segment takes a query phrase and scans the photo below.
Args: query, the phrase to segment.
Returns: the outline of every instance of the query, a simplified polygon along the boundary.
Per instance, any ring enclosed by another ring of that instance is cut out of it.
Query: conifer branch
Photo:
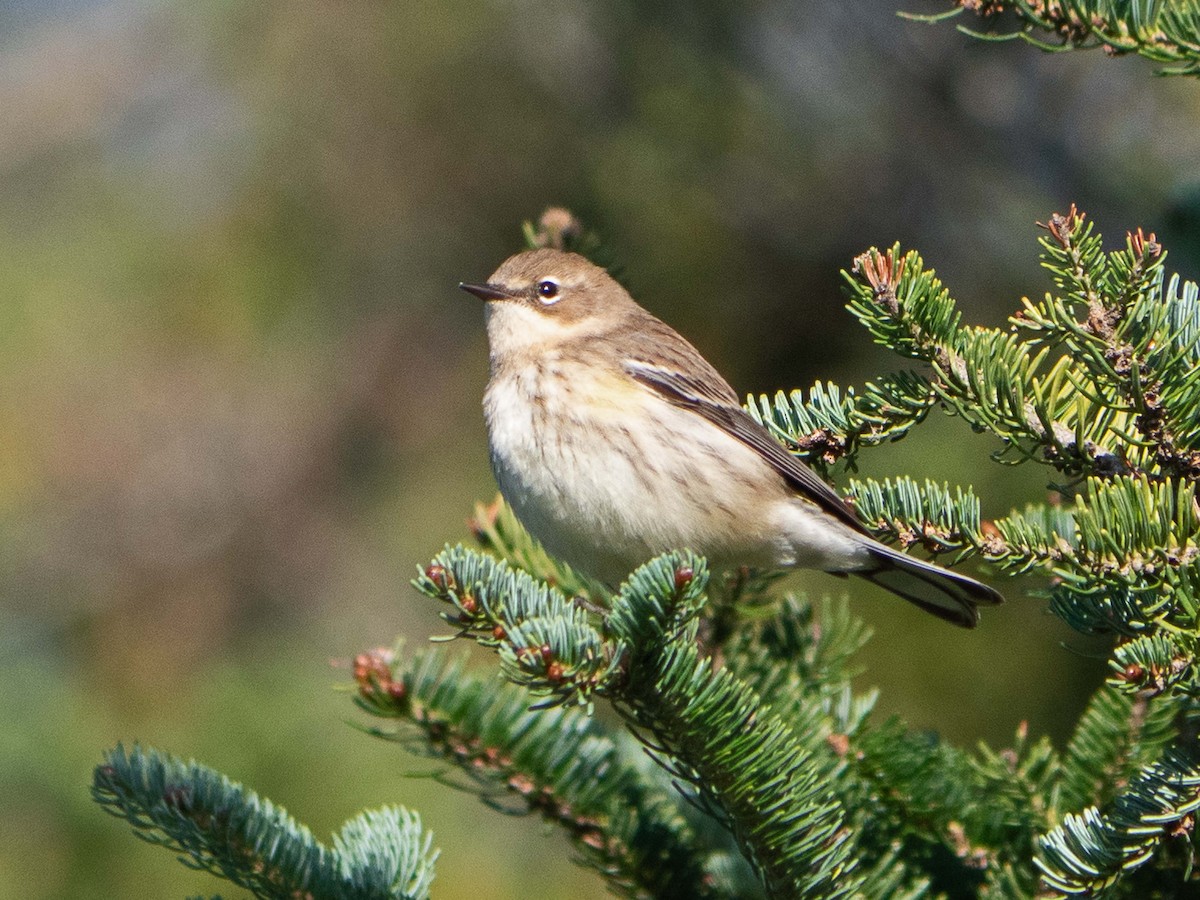
[[[176,852],[183,863],[222,877],[262,898],[312,898],[316,900],[425,900],[428,896],[437,852],[431,849],[431,836],[423,830],[417,815],[397,806],[364,813],[346,823],[329,848],[318,842],[283,810],[209,768],[135,746],[130,752],[119,744],[94,771],[93,798],[108,812],[129,822],[138,837]]]
[[[728,648],[727,658],[743,678],[751,680],[757,692],[764,696],[777,697],[782,681],[786,679],[808,693],[840,692],[860,670],[852,665],[852,658],[871,638],[871,629],[851,613],[845,597],[837,601],[825,598],[818,604],[789,593],[772,611],[772,615],[750,628],[744,628]]]
[[[746,408],[750,415],[766,427],[790,450],[811,464],[824,469],[843,459],[852,464],[860,449],[900,439],[923,420],[938,399],[927,379],[913,371],[883,375],[874,383],[867,383],[859,393],[852,386],[843,393],[836,385],[816,382],[805,397],[803,392],[777,393],[773,400],[764,395],[747,399]]]
[[[678,775],[693,786],[701,800],[722,817],[761,876],[770,897],[849,897],[857,890],[858,879],[851,873],[852,848],[842,806],[820,777],[822,768],[785,721],[728,669],[715,671],[710,659],[701,658],[694,640],[708,574],[704,562],[688,553],[662,555],[634,572],[615,597],[607,627],[629,648],[624,679],[613,698],[615,707],[646,734],[649,742],[669,757]]]
[[[916,546],[933,555],[951,553],[963,556],[984,549],[987,543],[981,522],[979,500],[970,489],[957,488],[953,491],[946,485],[940,485],[928,480],[922,485],[907,477],[878,481],[870,479],[851,481],[848,493],[860,518],[881,540],[898,544],[906,550]],[[992,558],[1002,558],[993,545],[991,552]]]
[[[847,808],[852,810],[856,824],[861,821],[859,851],[866,859],[896,851],[908,867],[927,875],[932,891],[964,896],[1029,898],[1036,892],[1038,878],[1030,862],[1038,836],[1051,827],[1053,810],[1046,804],[1060,776],[1059,759],[1048,739],[1029,740],[1025,724],[1019,727],[1013,747],[997,751],[981,745],[973,755],[943,744],[934,735],[909,733],[894,718],[851,739],[846,749],[846,771],[839,781]]]
[[[1166,481],[1155,483],[1126,475],[1112,480],[1088,479],[1074,503],[1069,506],[1034,507],[993,521],[994,533],[980,542],[986,556],[1011,568],[1046,563],[1055,576],[1083,589],[1094,590],[1107,585],[1135,590],[1156,589],[1175,576],[1195,570],[1200,554],[1193,541],[1200,527],[1193,483]]]
[[[726,823],[771,896],[843,897],[851,895],[857,882],[850,874],[849,832],[842,827],[843,814],[835,797],[818,777],[821,768],[786,723],[729,670],[716,671],[697,649],[698,620],[708,579],[704,561],[690,554],[666,554],[635,571],[614,597],[601,632],[585,621],[587,615],[560,593],[501,563],[460,547],[444,551],[414,582],[419,590],[454,607],[444,617],[480,643],[498,650],[506,676],[538,693],[554,693],[562,703],[591,696],[607,696],[618,711],[651,740],[661,762],[696,791],[698,800]],[[547,622],[539,637],[577,629],[575,640],[590,627],[586,652],[568,657],[560,644],[549,642],[530,653],[526,633],[530,622]]]
[[[842,794],[862,834],[863,852],[873,855],[886,853],[889,848],[899,846],[905,862],[937,876],[932,886],[937,892],[940,881],[965,889],[982,884],[987,852],[974,843],[963,828],[963,819],[973,802],[970,760],[965,753],[937,740],[934,735],[908,733],[900,721],[892,719],[862,733],[849,743],[845,757],[848,766]]]
[[[1179,392],[1181,374],[1177,366],[1190,363],[1198,351],[1194,343],[1180,342],[1177,328],[1167,321],[1174,312],[1188,318],[1197,312],[1195,305],[1179,293],[1178,279],[1174,279],[1166,297],[1163,288],[1165,252],[1153,234],[1145,235],[1141,228],[1127,235],[1125,249],[1106,255],[1087,217],[1072,205],[1067,215],[1054,214],[1045,226],[1050,236],[1041,238],[1044,264],[1063,293],[1061,297],[1048,296],[1041,303],[1023,300],[1024,308],[1015,320],[1035,334],[1033,344],[1044,343],[1064,347],[1072,358],[1086,361],[1087,380],[1073,379],[1075,386],[1107,408],[1123,413],[1111,422],[1130,445],[1121,470],[1154,471],[1163,475],[1196,477],[1200,472],[1200,453],[1192,452],[1186,405],[1195,402],[1190,390]],[[1185,439],[1180,446],[1176,432]]]
[[[1108,682],[1121,691],[1142,699],[1149,699],[1168,692],[1176,685],[1191,680],[1194,676],[1192,669],[1194,658],[1194,639],[1184,634],[1174,636],[1160,632],[1134,638],[1117,646],[1109,663],[1113,671]]]
[[[1042,242],[1043,261],[1061,292],[1037,304],[1029,300],[1011,322],[1029,337],[996,329],[964,327],[948,292],[915,253],[901,254],[898,245],[885,253],[872,249],[858,258],[847,277],[851,310],[881,343],[908,357],[928,363],[933,374],[928,387],[946,410],[960,416],[973,428],[992,432],[1005,443],[1005,457],[1049,463],[1071,478],[1133,474],[1154,478],[1200,475],[1200,438],[1194,425],[1200,412],[1200,397],[1184,385],[1187,364],[1196,364],[1200,309],[1195,286],[1173,278],[1164,290],[1163,251],[1153,235],[1131,232],[1123,249],[1106,255],[1087,217],[1072,207],[1067,215],[1052,215]],[[796,429],[787,432],[787,422],[807,422],[802,411],[774,415],[779,430],[795,447]],[[812,418],[829,404],[814,400]],[[824,440],[836,445],[836,433]]]
[[[863,798],[894,787],[865,783],[859,776],[873,745],[868,718],[879,694],[874,689],[855,696],[849,681],[858,671],[851,667],[851,658],[870,638],[870,630],[852,614],[845,600],[825,600],[817,607],[802,598],[787,596],[775,615],[752,629],[745,629],[727,648],[727,665],[760,696],[771,698],[771,708],[787,720],[820,769],[822,779],[832,784],[859,836],[853,851],[858,855],[859,897],[922,897],[930,891],[930,879],[918,861],[899,852],[899,845],[882,822],[863,812]]]
[[[479,795],[484,802],[503,811],[537,815],[563,830],[580,853],[581,860],[604,876],[611,888],[621,896],[647,898],[726,897],[711,869],[719,866],[724,847],[706,846],[680,813],[677,802],[626,747],[623,733],[612,734],[595,719],[576,709],[529,710],[531,697],[525,690],[467,673],[462,656],[451,660],[442,652],[429,649],[407,659],[399,647],[360,655],[355,661],[358,706],[375,716],[396,721],[397,727],[373,727],[369,733],[399,743],[411,752],[449,762],[461,776],[448,784]]]
[[[1061,825],[1039,840],[1039,853],[1034,860],[1049,888],[1067,895],[1097,896],[1114,888],[1127,874],[1147,864],[1163,840],[1181,840],[1191,843],[1196,813],[1200,806],[1200,757],[1193,746],[1169,748],[1160,760],[1142,768],[1104,813],[1095,805],[1078,814],[1068,814]],[[1182,874],[1184,880],[1192,880],[1190,864]]]
[[[1074,396],[1068,406],[1063,388],[1067,356],[1043,374],[1042,367],[1048,351],[1034,352],[1014,335],[994,329],[960,327],[961,317],[947,290],[914,251],[902,255],[898,245],[885,253],[873,249],[857,258],[852,272],[844,273],[850,292],[849,309],[880,342],[902,355],[928,363],[932,370],[931,388],[945,409],[961,417],[974,429],[993,432],[1005,443],[1006,454],[1019,460],[1036,459],[1051,463],[1071,475],[1105,467],[1115,454],[1094,438],[1103,436],[1086,410],[1077,409]]]
[[[1196,582],[1200,580],[1200,549],[1195,545],[1200,525],[1194,482],[1166,480],[1158,483],[1123,475],[1112,480],[1088,479],[1071,505],[1033,507],[984,524],[980,519],[978,501],[972,492],[906,479],[852,481],[849,494],[861,519],[882,539],[906,548],[919,547],[931,555],[954,554],[956,560],[976,553],[1007,571],[1022,572],[1039,567],[1056,579],[1050,608],[1082,632],[1115,632],[1135,636],[1164,623],[1186,628],[1196,619]],[[1184,656],[1173,662],[1161,658],[1147,677],[1162,678],[1165,671],[1186,669]]]
[[[1136,0],[1132,2],[1117,0],[952,0],[953,10],[947,15],[911,18],[935,21],[966,11],[974,13],[982,19],[988,31],[981,33],[960,25],[959,31],[987,40],[1022,39],[1047,51],[1100,48],[1111,57],[1133,53],[1166,65],[1161,74],[1200,75],[1200,4],[1192,0]]]
[[[1104,805],[1126,786],[1136,771],[1153,761],[1175,737],[1176,711],[1169,703],[1151,703],[1145,698],[1138,698],[1110,689],[1101,689],[1092,698],[1078,724],[1065,752],[1062,778],[1059,786],[1057,805],[1067,811],[1080,810],[1089,805]]]
[[[1035,892],[1037,877],[1030,863],[1038,837],[1051,827],[1053,810],[1049,801],[1061,776],[1061,760],[1047,737],[1030,740],[1026,723],[1019,724],[1013,746],[996,751],[980,743],[971,759],[975,797],[966,817],[966,827],[980,848],[987,848],[976,860],[986,860],[984,896],[1007,897],[1027,897]]]
[[[585,703],[618,674],[622,648],[605,639],[588,608],[522,571],[459,545],[445,550],[423,569],[413,583],[418,590],[453,607],[441,617],[477,642],[498,651],[504,675],[538,694],[550,696],[552,703]]]

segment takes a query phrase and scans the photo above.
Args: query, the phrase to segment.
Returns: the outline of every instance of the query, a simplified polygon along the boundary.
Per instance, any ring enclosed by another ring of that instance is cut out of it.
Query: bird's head
[[[577,254],[550,249],[538,249],[517,254],[505,260],[484,284],[460,284],[461,288],[485,301],[489,341],[493,354],[545,350],[566,341],[576,340],[607,331],[639,309],[626,290],[603,269]]]

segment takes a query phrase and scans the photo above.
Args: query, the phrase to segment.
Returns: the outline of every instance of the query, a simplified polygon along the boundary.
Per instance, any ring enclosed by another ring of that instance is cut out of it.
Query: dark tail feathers
[[[884,545],[873,545],[869,550],[878,567],[851,572],[889,591],[938,617],[961,627],[972,628],[978,624],[979,618],[977,607],[981,605],[995,605],[1003,602],[1003,597],[995,590],[971,578],[914,558]]]

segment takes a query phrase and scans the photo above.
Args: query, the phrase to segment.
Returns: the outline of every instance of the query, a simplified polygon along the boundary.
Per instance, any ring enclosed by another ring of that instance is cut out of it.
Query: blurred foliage
[[[347,732],[324,659],[347,656],[380,633],[428,634],[432,615],[395,590],[491,490],[478,402],[487,366],[479,314],[452,286],[487,274],[513,247],[511,226],[553,201],[570,206],[612,239],[636,297],[691,337],[742,391],[776,391],[822,379],[862,383],[885,365],[843,312],[837,274],[864,245],[917,245],[958,295],[970,320],[1001,322],[1022,287],[1038,281],[1027,224],[1076,199],[1100,222],[1139,223],[1157,231],[1185,276],[1200,270],[1200,191],[1193,159],[1200,100],[1190,83],[1147,78],[1147,65],[949,40],[943,30],[896,20],[892,2],[725,5],[448,0],[439,4],[106,0],[0,1],[0,400],[0,667],[6,728],[0,740],[0,896],[162,896],[216,890],[201,876],[163,862],[92,808],[85,785],[97,748],[136,738],[195,755],[264,791],[324,835],[365,805],[392,801],[421,809],[446,856],[474,859],[493,874],[500,898],[553,878],[564,896],[598,896],[599,884],[565,866],[561,846],[520,821],[478,830],[473,803],[399,777],[392,751]],[[1105,670],[1099,653],[1045,615],[1042,601],[1015,602],[956,643],[918,614],[864,600],[855,605],[878,632],[863,663],[889,675],[888,709],[961,741],[1011,735],[1015,708],[1058,739]],[[984,455],[937,419],[863,472],[974,483],[997,513],[1042,495],[1036,472],[1020,497],[969,461]],[[436,883],[439,897],[468,896],[472,879],[448,866]],[[328,772],[354,770],[353,782],[330,785]],[[1053,706],[1031,707],[1054,682]]]

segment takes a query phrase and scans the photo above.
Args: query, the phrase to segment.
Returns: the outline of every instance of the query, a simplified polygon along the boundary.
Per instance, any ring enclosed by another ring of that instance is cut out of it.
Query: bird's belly
[[[688,547],[719,562],[771,565],[788,562],[789,549],[772,522],[771,507],[789,497],[781,480],[755,452],[694,413],[673,406],[621,376],[556,382],[554,371],[492,380],[485,401],[493,469],[503,495],[525,527],[552,553],[585,572],[614,584],[640,563],[665,550]]]

